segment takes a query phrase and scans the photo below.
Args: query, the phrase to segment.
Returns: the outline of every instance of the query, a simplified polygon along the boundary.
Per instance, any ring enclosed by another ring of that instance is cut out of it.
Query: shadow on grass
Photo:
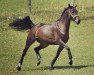
[[[94,67],[94,65],[82,65],[78,66],[54,66],[54,70],[65,69],[79,69],[89,67]],[[27,71],[34,71],[41,70],[39,71],[46,70],[50,70],[50,66],[45,66],[45,67],[33,68],[35,69],[31,68],[33,69],[29,68],[28,67]],[[26,71],[26,70],[25,69],[25,71]]]

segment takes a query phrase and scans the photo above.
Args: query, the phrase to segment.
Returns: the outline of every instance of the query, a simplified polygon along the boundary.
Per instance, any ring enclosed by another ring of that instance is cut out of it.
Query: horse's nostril
[[[78,25],[80,22],[80,20],[78,20]]]
[[[75,17],[75,21],[78,25],[80,23],[80,19],[77,15],[77,17]]]

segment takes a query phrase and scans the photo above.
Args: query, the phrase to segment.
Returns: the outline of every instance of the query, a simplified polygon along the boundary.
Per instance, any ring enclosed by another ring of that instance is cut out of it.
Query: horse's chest
[[[61,34],[61,38],[63,42],[67,43],[69,39],[69,34],[68,33],[66,34],[62,33],[64,34]]]

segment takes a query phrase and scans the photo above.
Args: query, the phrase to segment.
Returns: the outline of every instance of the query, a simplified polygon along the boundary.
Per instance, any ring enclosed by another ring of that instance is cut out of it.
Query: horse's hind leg
[[[17,67],[17,70],[20,71],[21,70],[21,66],[23,62],[24,56],[25,56],[27,51],[30,46],[35,40],[34,36],[30,37],[28,37],[26,43],[26,45],[24,49],[21,57],[19,63]]]
[[[34,48],[35,52],[36,52],[37,62],[37,66],[40,65],[41,61],[41,56],[39,52],[40,50],[48,46],[48,44],[45,44],[41,43],[38,47]]]

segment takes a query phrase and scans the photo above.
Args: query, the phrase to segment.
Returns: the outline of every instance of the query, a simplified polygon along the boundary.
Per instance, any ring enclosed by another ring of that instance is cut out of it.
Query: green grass
[[[67,51],[64,49],[60,55],[55,65],[56,66],[55,70],[49,70],[50,63],[54,56],[58,47],[59,46],[50,46],[40,51],[42,58],[42,62],[40,66],[36,66],[36,56],[33,50],[34,48],[34,47],[38,46],[38,44],[37,42],[32,45],[29,49],[26,56],[25,57],[22,67],[22,71],[18,72],[17,72],[15,68],[18,63],[18,59],[19,60],[23,49],[25,44],[26,39],[28,32],[26,31],[17,31],[12,29],[7,25],[14,20],[14,19],[23,17],[27,15],[28,14],[27,10],[27,0],[0,0],[0,75],[94,75],[94,4],[94,0],[76,0],[77,8],[79,11],[80,16],[81,18],[81,22],[79,26],[78,26],[73,22],[71,23],[70,32],[70,39],[68,43],[68,44],[71,49],[71,50],[73,57],[73,66],[69,66],[68,64],[68,60]],[[32,11],[30,16],[32,20],[34,23],[38,23],[42,22],[43,23],[51,23],[57,20],[60,16],[64,8],[65,7],[66,7],[70,0],[32,0]]]

